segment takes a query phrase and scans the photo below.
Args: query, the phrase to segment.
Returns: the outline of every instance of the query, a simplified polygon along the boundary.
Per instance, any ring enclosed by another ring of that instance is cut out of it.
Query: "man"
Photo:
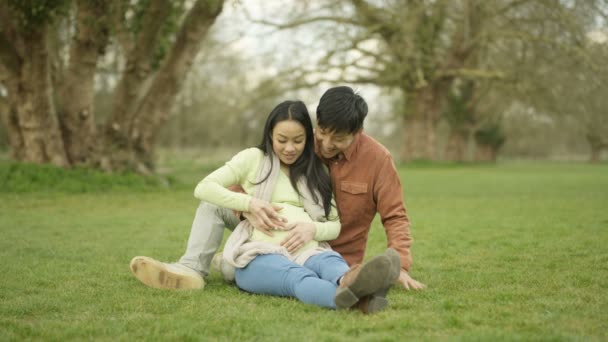
[[[330,243],[333,249],[340,253],[350,265],[362,263],[370,226],[377,211],[380,215],[388,237],[388,245],[400,254],[402,268],[398,281],[407,289],[421,289],[425,286],[408,275],[411,264],[411,247],[410,225],[403,202],[401,184],[391,155],[382,145],[362,132],[364,120],[367,114],[367,103],[349,87],[336,87],[330,89],[322,96],[317,111],[318,126],[315,135],[317,153],[329,166],[342,228],[339,237]],[[202,202],[197,211],[192,227],[186,252],[178,263],[168,264],[146,257],[135,257],[131,262],[131,270],[138,279],[148,286],[165,289],[192,289],[205,287],[203,277],[208,275],[212,258],[222,242],[224,227],[233,230],[240,220],[233,211]],[[250,208],[250,212],[242,214],[253,226],[271,236],[273,228],[286,225],[280,216],[280,208],[269,204],[262,207]],[[283,244],[288,250],[295,250],[315,236],[303,226],[292,230]]]
[[[394,248],[400,254],[402,270],[398,281],[407,289],[421,289],[426,286],[410,277],[408,272],[412,262],[410,248],[412,241],[410,233],[410,224],[403,201],[401,183],[392,158],[388,150],[374,139],[362,132],[364,120],[368,109],[365,100],[350,88],[342,86],[329,89],[321,97],[317,110],[317,128],[315,132],[317,154],[328,163],[341,223],[341,232],[338,238],[330,242],[331,247],[341,254],[350,265],[363,262],[369,230],[375,214],[379,213],[387,235],[388,246]]]

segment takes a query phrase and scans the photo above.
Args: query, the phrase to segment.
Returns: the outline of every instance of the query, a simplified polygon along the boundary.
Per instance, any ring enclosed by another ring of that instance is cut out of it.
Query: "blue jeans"
[[[278,296],[294,297],[305,303],[331,308],[336,308],[334,298],[340,277],[349,270],[347,263],[337,252],[329,251],[312,256],[301,266],[291,261],[285,256],[278,254],[259,255],[245,267],[236,269],[235,278],[238,287],[248,292]]]

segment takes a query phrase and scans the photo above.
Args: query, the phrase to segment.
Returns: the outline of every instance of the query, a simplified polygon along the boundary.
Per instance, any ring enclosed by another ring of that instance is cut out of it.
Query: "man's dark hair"
[[[354,92],[352,88],[345,86],[340,86],[328,89],[322,96],[317,107],[317,121],[320,128],[329,130],[335,132],[342,132],[350,134],[359,131],[363,126],[363,122],[368,112],[368,108],[364,99],[359,95]]]

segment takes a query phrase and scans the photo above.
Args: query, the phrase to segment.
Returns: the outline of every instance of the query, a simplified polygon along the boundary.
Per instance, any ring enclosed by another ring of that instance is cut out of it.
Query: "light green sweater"
[[[254,183],[264,156],[263,152],[257,148],[250,148],[240,152],[224,165],[207,176],[195,187],[194,196],[199,199],[222,207],[240,211],[249,211],[249,202],[255,189]],[[340,224],[335,206],[333,205],[327,222],[314,222],[305,210],[301,199],[291,184],[288,176],[283,172],[279,172],[278,180],[270,201],[284,208],[278,213],[291,223],[300,222],[309,222],[314,223],[316,230],[314,239],[301,248],[298,252],[318,246],[318,241],[334,240],[340,233]],[[250,241],[264,241],[279,245],[289,232],[285,231],[275,231],[272,238],[258,231],[254,230]],[[247,194],[236,193],[227,189],[227,187],[235,184],[240,184]],[[273,165],[274,168],[280,165]]]

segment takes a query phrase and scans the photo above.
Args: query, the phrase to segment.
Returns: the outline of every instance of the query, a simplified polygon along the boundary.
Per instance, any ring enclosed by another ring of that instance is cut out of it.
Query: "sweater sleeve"
[[[248,181],[247,177],[251,170],[256,169],[263,153],[262,151],[256,148],[251,148],[240,152],[223,166],[214,171],[198,183],[194,191],[194,196],[199,199],[216,205],[220,207],[227,208],[239,211],[249,211],[249,202],[252,196],[245,193],[239,193],[228,190],[227,187],[237,184],[241,185]]]
[[[332,200],[332,207],[329,216],[329,220],[322,222],[314,222],[316,229],[314,240],[319,241],[327,241],[336,239],[340,233],[341,227],[335,204]]]

